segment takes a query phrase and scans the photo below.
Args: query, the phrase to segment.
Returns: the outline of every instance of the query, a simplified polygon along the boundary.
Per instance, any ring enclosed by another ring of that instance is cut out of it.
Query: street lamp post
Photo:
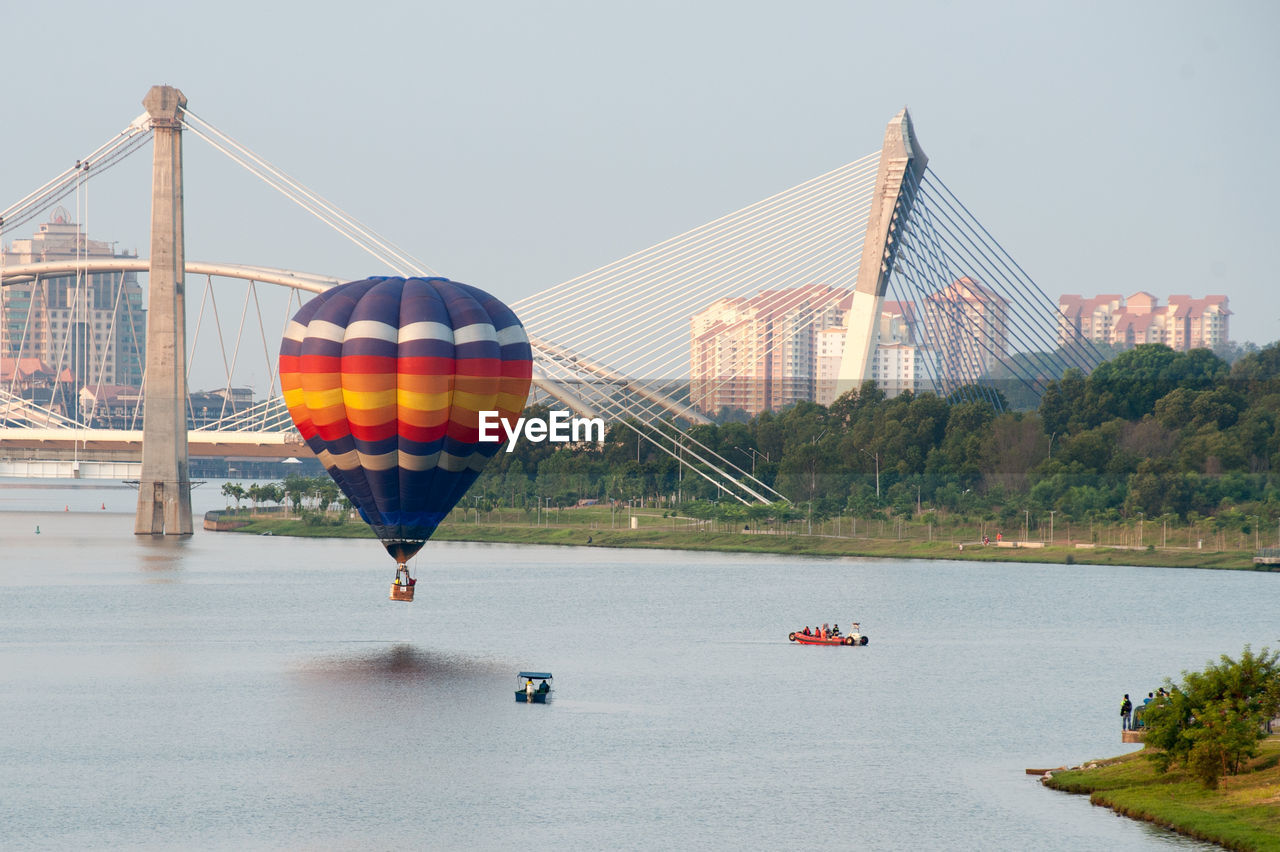
[[[1027,542],[1029,539],[1029,509],[1024,509],[1024,536],[1023,543]]]
[[[880,487],[880,478],[879,457],[878,450],[874,454],[864,449],[859,447],[859,451],[872,458],[875,463],[875,470],[876,492],[877,499],[879,499],[881,494]]]
[[[756,460],[758,456],[765,456],[766,462],[770,461],[768,453],[761,453],[754,448],[750,448],[744,449],[735,445],[734,448],[750,458],[752,463],[751,472],[752,477],[754,478]]]
[[[1057,510],[1050,510],[1051,527],[1050,532],[1049,543],[1051,547],[1054,542],[1054,516]]]

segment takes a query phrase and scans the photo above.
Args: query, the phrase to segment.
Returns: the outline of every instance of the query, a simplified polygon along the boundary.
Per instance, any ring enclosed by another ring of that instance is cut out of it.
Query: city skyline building
[[[693,407],[713,415],[724,409],[740,409],[751,415],[814,399],[818,356],[818,330],[843,326],[853,295],[829,285],[806,285],[801,287],[764,291],[750,297],[731,297],[718,299],[691,317],[691,351],[690,390]]]
[[[935,352],[917,343],[913,327],[918,320],[914,302],[883,301],[876,329],[876,343],[869,359],[870,379],[890,398],[908,390],[917,393],[935,390],[934,378],[940,370]],[[814,401],[829,406],[840,395],[839,368],[844,352],[847,329],[843,325],[818,331],[818,357],[816,391]]]
[[[936,378],[942,387],[950,388],[973,383],[1008,359],[1008,302],[995,291],[968,275],[955,280],[947,286],[925,297],[920,320],[924,334],[938,353],[939,371]]]
[[[6,284],[0,291],[0,352],[6,385],[14,385],[50,374],[57,376],[57,382],[77,388],[110,385],[139,387],[142,382],[146,318],[142,288],[134,272],[57,275],[24,283]],[[30,238],[14,239],[9,247],[0,245],[0,266],[55,261],[95,260],[136,257],[136,253],[117,253],[112,242],[91,239],[60,205]],[[70,408],[76,404],[69,400],[63,403]]]
[[[766,410],[776,411],[801,400],[830,405],[846,385],[840,376],[854,295],[823,284],[798,288],[765,291],[755,296],[721,298],[691,317],[690,391],[693,405],[706,414],[739,409],[752,416]],[[907,391],[917,393],[973,383],[1008,357],[1007,303],[999,295],[966,276],[925,297],[923,308],[910,301],[883,301],[874,328],[875,342],[867,360],[868,376],[889,398]]]
[[[1059,297],[1058,305],[1060,312],[1058,341],[1061,346],[1069,339],[1073,330],[1092,342],[1128,348],[1147,343],[1160,343],[1180,352],[1198,348],[1214,349],[1229,343],[1229,299],[1224,295],[1209,295],[1199,298],[1178,294],[1168,296],[1168,304],[1161,306],[1159,298],[1147,291],[1139,291],[1126,298],[1118,294],[1102,294],[1087,298],[1077,294],[1065,294]]]

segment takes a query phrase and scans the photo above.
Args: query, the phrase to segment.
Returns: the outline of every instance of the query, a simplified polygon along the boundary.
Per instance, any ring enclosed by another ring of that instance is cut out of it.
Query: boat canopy
[[[520,678],[547,680],[553,678],[552,673],[544,672],[522,671],[516,675]]]

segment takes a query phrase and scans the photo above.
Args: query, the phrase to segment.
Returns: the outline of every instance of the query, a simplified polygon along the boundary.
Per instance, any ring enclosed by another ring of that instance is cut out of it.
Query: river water
[[[203,532],[183,539],[132,536],[133,491],[106,486],[9,483],[0,493],[0,844],[15,848],[499,849],[517,844],[570,849],[1212,849],[1042,787],[1023,770],[1121,754],[1118,703],[1221,654],[1278,644],[1275,599],[1280,575],[1167,569],[1016,565],[431,543],[416,561],[417,602],[386,600],[393,566],[375,543]],[[786,637],[806,623],[856,620],[871,639],[866,647],[799,647]],[[555,673],[555,698],[547,707],[514,702],[519,669]],[[221,507],[216,482],[195,491],[198,509]]]

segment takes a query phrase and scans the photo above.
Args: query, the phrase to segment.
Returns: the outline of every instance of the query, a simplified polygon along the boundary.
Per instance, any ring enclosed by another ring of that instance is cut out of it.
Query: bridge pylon
[[[142,461],[134,534],[190,535],[193,531],[190,490],[186,409],[188,396],[186,377],[184,213],[181,127],[186,100],[180,89],[155,85],[142,100],[151,120],[153,131],[153,169],[145,385]]]
[[[876,345],[878,325],[889,278],[900,241],[901,230],[910,212],[911,198],[902,191],[910,173],[912,182],[917,182],[923,177],[928,161],[916,138],[909,113],[905,107],[887,125],[861,256],[860,264],[847,326],[846,340],[837,378],[837,396],[859,387],[871,376],[870,361]]]

